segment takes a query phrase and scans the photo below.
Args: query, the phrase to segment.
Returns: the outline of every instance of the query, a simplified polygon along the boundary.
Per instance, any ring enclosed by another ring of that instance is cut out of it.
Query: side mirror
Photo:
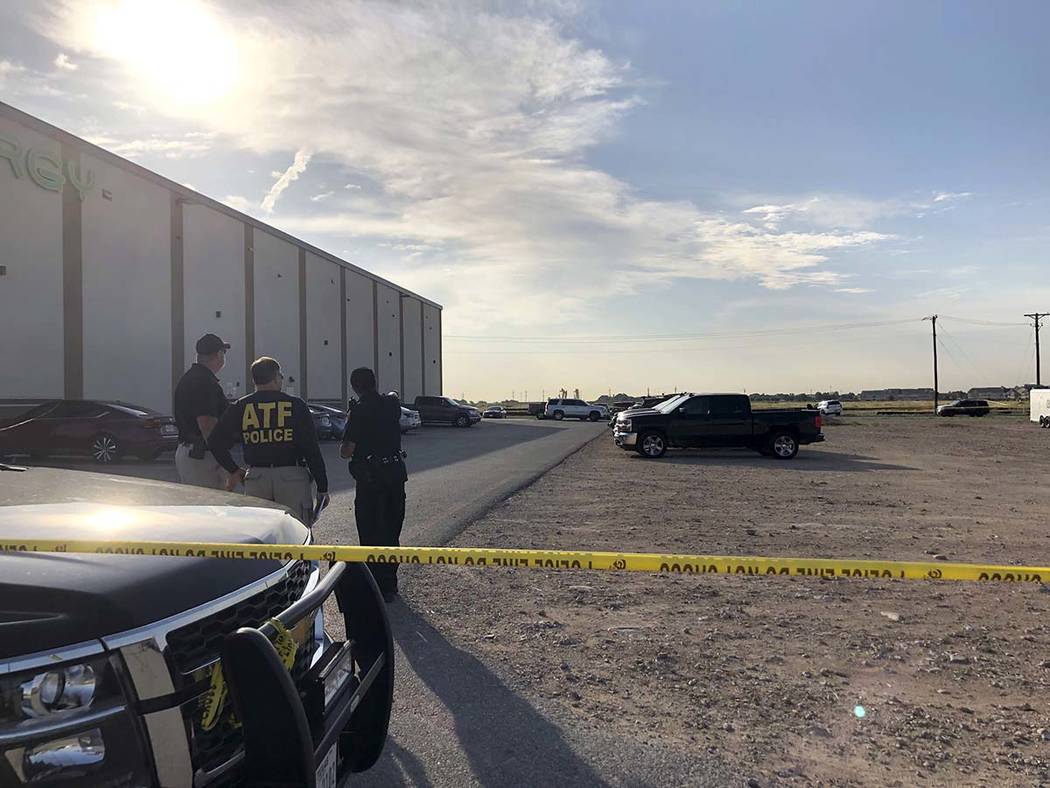
[[[678,413],[683,415],[686,413],[686,409],[684,406],[680,406],[677,410]]]

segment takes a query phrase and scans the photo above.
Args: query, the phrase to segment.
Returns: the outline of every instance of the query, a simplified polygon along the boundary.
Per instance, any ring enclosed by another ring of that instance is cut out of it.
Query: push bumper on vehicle
[[[632,449],[636,448],[638,436],[637,433],[631,432],[627,433],[621,432],[614,433],[615,444],[624,449]]]
[[[393,689],[393,645],[384,606],[372,576],[364,566],[336,562],[317,586],[280,614],[257,628],[245,627],[226,637],[222,652],[222,671],[226,676],[244,734],[243,785],[276,786],[310,785],[319,788],[335,788],[345,785],[351,773],[367,769],[378,759],[386,739]],[[331,643],[297,687],[278,652],[289,631],[314,614],[334,591],[344,616],[349,641]]]

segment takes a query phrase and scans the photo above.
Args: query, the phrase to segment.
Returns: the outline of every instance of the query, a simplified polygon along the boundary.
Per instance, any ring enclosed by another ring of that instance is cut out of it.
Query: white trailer
[[[1046,389],[1032,389],[1030,392],[1030,421],[1043,424],[1050,420],[1050,388]]]

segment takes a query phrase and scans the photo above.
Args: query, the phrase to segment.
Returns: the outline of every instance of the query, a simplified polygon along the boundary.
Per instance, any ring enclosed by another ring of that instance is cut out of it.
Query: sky
[[[1050,48],[1044,45],[1050,10],[1045,2],[590,2],[567,0],[465,2],[10,0],[0,5],[0,99],[443,304],[445,394],[480,399],[550,395],[579,387],[581,395],[669,390],[822,391],[932,385],[930,314],[938,314],[942,390],[1034,381],[1033,332],[1025,312],[1050,311]]]

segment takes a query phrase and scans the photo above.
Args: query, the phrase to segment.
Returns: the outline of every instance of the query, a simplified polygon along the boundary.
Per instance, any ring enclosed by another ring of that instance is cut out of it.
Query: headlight
[[[620,419],[618,423],[618,428],[628,433],[631,430],[632,424],[630,419]]]
[[[74,664],[61,669],[39,673],[21,684],[21,711],[26,718],[36,718],[43,717],[58,711],[77,708],[87,708],[94,699],[98,686],[94,668],[89,664]]]
[[[122,663],[116,656],[100,655],[75,662],[53,665],[0,677],[0,773],[0,784],[16,786],[112,785],[133,788],[149,785],[152,778],[138,724],[128,708],[120,672]]]

